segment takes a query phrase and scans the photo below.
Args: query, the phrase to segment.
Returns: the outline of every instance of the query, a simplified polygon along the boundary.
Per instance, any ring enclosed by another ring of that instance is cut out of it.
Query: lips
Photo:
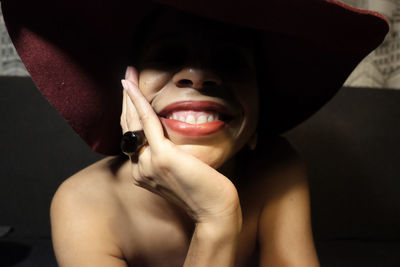
[[[166,127],[185,136],[203,136],[212,134],[220,130],[225,126],[227,121],[232,117],[232,113],[222,105],[211,101],[181,101],[170,104],[159,112],[160,119]]]

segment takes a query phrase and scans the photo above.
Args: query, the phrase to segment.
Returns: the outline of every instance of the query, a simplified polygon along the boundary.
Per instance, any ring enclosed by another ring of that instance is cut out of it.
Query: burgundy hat
[[[11,38],[21,58],[35,83],[41,92],[94,151],[109,155],[120,153],[119,143],[121,138],[120,117],[122,103],[122,91],[120,83],[128,63],[135,30],[143,19],[161,6],[171,7],[225,23],[248,27],[255,30],[257,37],[257,70],[260,83],[261,102],[259,134],[277,134],[292,128],[312,115],[334,95],[357,64],[382,42],[389,28],[387,20],[380,14],[351,7],[334,0],[250,0],[244,1],[216,0],[157,0],[151,1],[119,0],[108,1],[104,0],[1,0],[3,14]]]

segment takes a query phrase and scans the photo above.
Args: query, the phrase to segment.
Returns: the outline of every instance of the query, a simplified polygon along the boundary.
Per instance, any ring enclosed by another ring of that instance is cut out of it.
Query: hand
[[[164,136],[164,130],[157,115],[138,87],[138,72],[132,67],[128,67],[126,78],[122,83],[124,88],[123,109],[121,117],[121,124],[123,132],[143,129],[148,141],[147,145],[142,148],[137,159],[131,159],[131,173],[135,184],[172,201],[186,210],[189,215],[198,223],[211,222],[220,222],[224,219],[230,220],[234,218],[241,224],[241,212],[237,190],[230,180],[216,170],[190,154],[186,153]]]

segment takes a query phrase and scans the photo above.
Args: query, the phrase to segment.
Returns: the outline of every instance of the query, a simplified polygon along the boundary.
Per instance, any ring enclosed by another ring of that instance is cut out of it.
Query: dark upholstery
[[[357,88],[343,88],[333,100],[310,119],[286,135],[306,161],[309,167],[311,193],[313,229],[322,266],[400,266],[400,90],[367,89]]]
[[[344,239],[384,240],[389,241],[400,240],[400,105],[400,91],[389,90],[345,88],[324,108],[312,118],[287,135],[290,141],[307,161],[309,168],[311,182],[313,219],[316,237],[321,240]]]
[[[91,151],[80,138],[51,106],[35,87],[30,78],[22,78],[0,77],[0,152],[0,225],[13,227],[12,232],[5,237],[0,238],[0,266],[42,267],[57,266],[52,249],[50,238],[49,208],[51,199],[59,184],[65,179],[86,166],[103,157]]]
[[[317,247],[322,266],[350,266],[400,266],[400,163],[400,91],[344,88],[331,102],[309,120],[285,135],[309,164],[313,226]],[[51,198],[57,187],[64,179],[102,157],[88,148],[84,143],[69,127],[34,87],[30,79],[2,77],[0,81],[0,134],[0,226],[13,226],[13,231],[5,237],[0,237],[0,266],[56,266],[50,240],[49,209]]]

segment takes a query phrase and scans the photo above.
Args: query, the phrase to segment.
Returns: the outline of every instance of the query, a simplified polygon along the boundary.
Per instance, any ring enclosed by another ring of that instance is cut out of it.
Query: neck
[[[233,157],[226,162],[219,168],[218,167],[218,171],[228,178],[232,181],[234,181],[236,177],[236,157]]]

